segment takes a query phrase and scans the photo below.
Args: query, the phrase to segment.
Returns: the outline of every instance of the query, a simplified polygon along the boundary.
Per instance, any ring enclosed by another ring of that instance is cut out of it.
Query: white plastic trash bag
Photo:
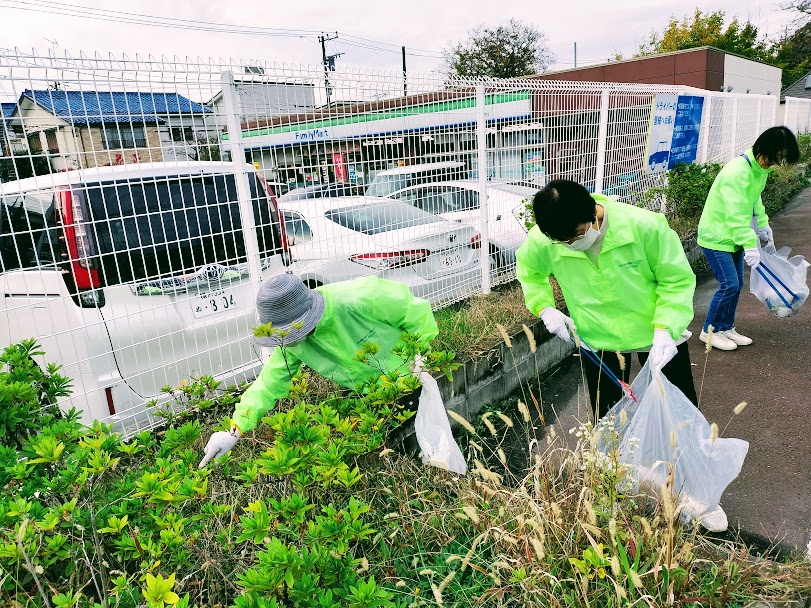
[[[672,466],[674,473],[673,491],[681,502],[691,502],[691,510],[697,517],[716,508],[726,487],[738,476],[748,450],[748,442],[740,439],[717,438],[713,441],[711,427],[702,414],[677,387],[660,374],[653,378],[647,362],[631,385],[637,403],[627,396],[617,403],[598,424],[600,435],[598,444],[601,450],[618,449],[621,462],[629,467],[630,492],[639,492],[661,497],[662,489]]]
[[[465,460],[452,434],[448,418],[436,380],[425,371],[417,374],[422,384],[422,390],[415,419],[415,432],[421,450],[423,463],[431,465],[464,475],[467,469]]]
[[[762,263],[752,269],[750,281],[750,292],[769,308],[779,318],[794,316],[809,296],[809,289],[807,283],[807,271],[809,264],[802,255],[789,256],[791,249],[783,246],[778,252],[772,244],[762,246],[758,244]]]

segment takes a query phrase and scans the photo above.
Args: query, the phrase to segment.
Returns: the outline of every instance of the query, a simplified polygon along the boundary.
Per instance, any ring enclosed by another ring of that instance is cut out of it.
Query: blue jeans
[[[709,249],[702,247],[703,252],[715,277],[719,283],[719,288],[715,293],[710,304],[703,330],[707,331],[711,324],[715,331],[725,331],[734,328],[735,314],[740,294],[744,284],[744,251],[740,249],[734,253]]]

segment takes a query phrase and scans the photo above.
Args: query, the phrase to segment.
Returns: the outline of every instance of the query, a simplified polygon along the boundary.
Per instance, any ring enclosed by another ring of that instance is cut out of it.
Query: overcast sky
[[[468,30],[478,25],[497,26],[512,18],[535,25],[548,34],[548,44],[558,58],[552,69],[573,67],[573,45],[576,41],[578,65],[603,62],[618,51],[628,57],[651,30],[663,28],[672,14],[681,17],[698,7],[704,11],[724,10],[728,16],[753,21],[763,33],[774,35],[783,30],[791,15],[778,9],[779,0],[694,0],[688,3],[671,0],[573,0],[566,2],[530,2],[526,0],[411,0],[407,2],[373,2],[369,0],[306,0],[299,2],[234,2],[207,0],[131,0],[125,3],[111,0],[77,0],[75,5],[161,17],[302,31],[302,37],[257,35],[176,29],[47,13],[43,10],[64,11],[67,4],[42,0],[0,0],[0,21],[4,26],[0,46],[45,52],[54,44],[60,53],[102,52],[234,58],[316,65],[321,61],[321,48],[317,38],[319,32],[339,32],[337,39],[327,43],[327,54],[344,53],[337,61],[338,67],[397,71],[401,68],[400,45],[408,47],[407,66],[410,72],[433,72],[441,69],[441,51],[451,42],[464,39]],[[83,14],[93,14],[90,10],[77,9]]]

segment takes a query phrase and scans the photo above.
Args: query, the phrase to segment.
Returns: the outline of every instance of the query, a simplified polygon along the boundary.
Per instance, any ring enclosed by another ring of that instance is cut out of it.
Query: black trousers
[[[598,412],[598,419],[603,417],[623,396],[623,391],[614,381],[603,372],[602,368],[581,350],[581,357],[589,391],[592,412]],[[698,407],[698,401],[694,384],[687,341],[677,346],[677,353],[671,361],[662,369],[666,378],[682,391],[691,402]],[[622,353],[625,360],[625,371],[620,370],[620,362],[616,352],[610,351],[595,351],[609,369],[619,378],[625,382],[630,382],[631,353]],[[640,365],[644,365],[650,353],[644,352],[637,353]]]

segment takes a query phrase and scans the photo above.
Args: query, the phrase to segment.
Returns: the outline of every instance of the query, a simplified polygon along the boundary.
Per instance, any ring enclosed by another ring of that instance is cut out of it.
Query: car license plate
[[[443,268],[447,268],[456,266],[462,264],[463,261],[461,252],[458,252],[440,256],[439,261],[439,265]]]
[[[233,292],[213,292],[192,298],[191,301],[192,311],[194,318],[203,318],[213,315],[220,314],[238,307],[237,302]]]

